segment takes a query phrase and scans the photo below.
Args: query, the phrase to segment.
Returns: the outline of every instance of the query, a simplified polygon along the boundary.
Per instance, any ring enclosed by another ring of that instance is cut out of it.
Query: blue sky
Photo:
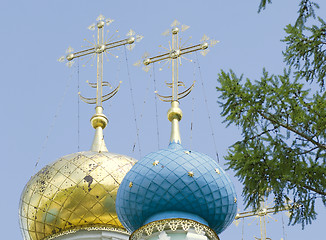
[[[169,90],[164,85],[164,81],[168,81],[171,75],[169,67],[164,67],[163,71],[151,71],[147,73],[132,65],[147,51],[153,56],[163,50],[158,45],[168,46],[169,38],[161,35],[175,19],[191,27],[184,33],[184,39],[192,38],[189,43],[196,44],[204,34],[220,42],[204,57],[200,55],[192,54],[188,58],[195,60],[196,64],[185,61],[180,69],[180,79],[188,86],[196,79],[196,86],[192,93],[180,103],[185,117],[181,120],[181,135],[184,146],[207,154],[214,158],[218,151],[221,165],[225,163],[222,156],[226,154],[228,147],[240,137],[240,130],[232,126],[227,129],[220,116],[221,109],[217,103],[216,80],[219,69],[232,69],[239,74],[243,73],[249,78],[259,78],[263,67],[273,73],[282,73],[284,65],[281,52],[285,47],[280,40],[284,35],[284,26],[295,21],[298,1],[276,1],[261,13],[257,14],[259,1],[222,0],[210,1],[78,1],[16,1],[2,0],[0,12],[1,28],[1,79],[2,99],[1,104],[2,116],[0,120],[2,155],[2,191],[0,201],[2,216],[1,221],[3,239],[22,239],[18,223],[18,205],[21,192],[25,184],[40,168],[62,156],[76,151],[89,149],[94,132],[89,123],[89,119],[94,112],[94,107],[80,102],[78,115],[78,81],[80,90],[86,96],[94,96],[94,91],[87,86],[86,80],[93,81],[96,76],[94,67],[82,67],[82,61],[70,68],[56,61],[70,45],[78,51],[84,43],[83,39],[92,40],[93,33],[86,28],[101,14],[116,21],[108,28],[112,32],[119,28],[119,33],[123,38],[130,28],[145,37],[126,57],[123,47],[114,52],[119,58],[110,57],[104,68],[104,79],[115,85],[122,80],[122,85],[119,92],[111,101],[104,104],[104,111],[109,119],[109,124],[105,131],[105,139],[109,151],[124,154],[139,159],[148,153],[167,146],[169,140],[170,124],[165,116],[169,107],[167,103],[157,102],[159,138],[157,132],[154,87],[154,79],[160,94],[168,94]],[[318,219],[303,231],[300,226],[290,227],[284,224],[285,239],[319,238],[326,219],[326,210],[318,204]],[[286,215],[272,216],[279,221],[270,220],[267,229],[267,235],[273,239],[281,239],[283,235],[282,217],[287,222]],[[242,239],[242,222],[239,227],[233,225],[220,235],[221,239]],[[244,226],[244,239],[252,239],[259,236],[259,226],[254,222],[249,226],[250,220],[246,220]],[[216,149],[212,139],[205,103],[206,97],[215,135]],[[243,210],[241,195],[242,186],[229,170],[236,187],[241,210]],[[137,141],[135,124],[130,89],[133,95],[140,142]],[[318,14],[325,13],[325,3]],[[206,94],[203,94],[201,79],[203,80]],[[199,62],[202,78],[200,76],[197,62]],[[193,131],[189,130],[193,122]]]

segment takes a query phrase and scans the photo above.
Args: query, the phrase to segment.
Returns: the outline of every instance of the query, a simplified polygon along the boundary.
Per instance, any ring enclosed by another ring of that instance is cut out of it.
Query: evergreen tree
[[[229,72],[221,71],[218,76],[219,103],[222,108],[222,115],[228,125],[233,124],[242,129],[242,139],[231,146],[226,158],[229,169],[233,169],[240,180],[244,185],[243,194],[246,205],[258,208],[262,196],[274,196],[277,210],[282,209],[289,199],[293,200],[291,211],[290,223],[294,224],[301,223],[302,227],[316,219],[317,213],[315,206],[317,201],[321,201],[326,207],[326,96],[325,87],[326,61],[326,24],[323,19],[315,16],[315,10],[319,8],[317,4],[309,0],[300,0],[299,6],[298,17],[295,24],[286,26],[285,30],[286,34],[284,40],[287,49],[283,52],[286,68],[281,76],[270,74],[264,69],[261,78],[257,80],[244,79],[242,74],[239,78],[231,69]],[[271,0],[261,0],[258,12],[263,10]],[[318,86],[316,91],[306,88],[309,83]]]

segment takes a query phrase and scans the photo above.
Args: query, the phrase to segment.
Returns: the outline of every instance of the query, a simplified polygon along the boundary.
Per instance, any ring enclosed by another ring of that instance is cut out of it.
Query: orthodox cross
[[[90,42],[93,45],[90,48],[76,52],[73,52],[73,50],[70,46],[67,51],[67,55],[60,58],[59,57],[59,61],[62,62],[66,60],[68,61],[67,65],[70,66],[72,65],[74,59],[89,56],[96,57],[97,67],[97,83],[88,83],[92,88],[96,88],[96,98],[88,98],[84,97],[78,93],[81,99],[85,102],[89,104],[96,104],[95,110],[96,112],[91,119],[91,124],[95,130],[95,134],[91,150],[100,152],[103,151],[107,151],[104,141],[103,130],[106,126],[108,122],[107,117],[103,114],[103,110],[102,103],[113,97],[118,91],[120,86],[121,81],[118,86],[112,91],[104,96],[103,93],[103,86],[110,86],[109,82],[103,80],[103,59],[105,53],[110,53],[109,50],[116,48],[120,46],[128,45],[130,50],[133,48],[135,40],[138,43],[144,36],[136,35],[135,37],[135,32],[132,30],[129,31],[126,39],[115,41],[105,41],[104,30],[105,25],[109,25],[114,21],[111,19],[107,19],[101,14],[96,20],[98,21],[87,28],[93,30],[97,29],[97,37],[94,43]]]
[[[261,238],[258,238],[254,237],[258,240],[271,240],[271,238],[268,238],[266,234],[266,217],[268,217],[270,213],[275,213],[275,207],[270,207],[266,206],[266,204],[264,200],[260,202],[260,207],[255,211],[249,211],[238,213],[235,217],[236,225],[238,224],[237,220],[251,217],[259,217],[259,221],[260,227]],[[278,210],[281,211],[287,211],[291,209],[293,205],[287,204],[281,209]]]
[[[144,37],[137,34],[135,37],[135,33],[132,29],[127,33],[128,38],[121,40],[109,42],[104,40],[104,29],[105,25],[110,25],[114,20],[106,18],[102,15],[98,15],[100,16],[96,20],[98,22],[93,24],[88,27],[91,30],[95,30],[97,27],[97,38],[95,43],[91,43],[93,47],[83,50],[77,52],[73,52],[72,53],[73,49],[69,47],[67,51],[68,55],[59,59],[62,63],[65,59],[68,61],[68,67],[72,64],[74,59],[86,56],[92,55],[96,55],[97,69],[97,83],[88,83],[92,88],[96,88],[96,98],[88,98],[84,97],[79,94],[81,99],[85,102],[89,104],[96,104],[96,107],[102,107],[102,102],[106,101],[115,95],[119,89],[120,84],[111,92],[105,95],[104,96],[102,90],[103,86],[110,86],[109,82],[103,81],[103,63],[104,53],[108,53],[110,49],[116,48],[120,46],[126,45],[130,45],[129,49],[132,49],[134,45],[133,44],[135,41],[138,42]]]
[[[209,38],[205,34],[202,39],[202,43],[191,46],[185,47],[181,46],[179,38],[179,32],[187,30],[190,26],[182,25],[180,30],[178,27],[180,24],[176,19],[171,25],[172,40],[169,51],[167,52],[153,57],[147,58],[143,61],[143,65],[147,66],[153,63],[162,61],[166,60],[171,62],[172,68],[172,82],[165,84],[170,88],[172,88],[172,95],[168,96],[164,96],[156,93],[160,100],[167,102],[171,102],[171,107],[168,112],[168,119],[171,121],[172,125],[170,143],[174,142],[181,143],[179,128],[179,122],[182,117],[182,112],[179,106],[179,100],[187,96],[192,90],[195,82],[187,89],[179,94],[178,89],[179,86],[185,86],[184,83],[178,80],[179,69],[180,59],[183,55],[201,50],[203,50],[203,55],[206,55],[209,45],[214,45],[219,41],[212,40],[208,43]],[[163,35],[166,35],[171,31],[167,30]]]

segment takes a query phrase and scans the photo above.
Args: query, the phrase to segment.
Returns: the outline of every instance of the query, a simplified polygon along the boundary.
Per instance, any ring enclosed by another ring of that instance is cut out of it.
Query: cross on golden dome
[[[96,104],[96,107],[101,107],[103,102],[109,99],[115,95],[119,91],[120,83],[113,91],[103,96],[102,90],[103,86],[110,86],[109,82],[103,82],[103,62],[104,54],[109,52],[109,50],[125,45],[129,45],[130,51],[134,46],[134,41],[138,42],[144,37],[140,35],[136,35],[132,28],[127,34],[127,38],[122,40],[114,41],[104,40],[104,29],[106,25],[110,25],[114,20],[104,17],[102,14],[97,17],[97,22],[89,26],[88,29],[93,30],[97,29],[97,38],[95,43],[90,42],[93,46],[87,49],[75,52],[73,50],[70,46],[67,51],[67,55],[59,58],[60,63],[66,60],[68,61],[68,66],[72,65],[74,59],[86,56],[95,55],[97,60],[97,83],[95,84],[90,83],[89,85],[97,90],[96,93],[96,98],[88,98],[84,97],[79,94],[81,99],[85,102],[89,104]]]
[[[119,84],[114,90],[107,94],[103,96],[103,86],[111,86],[109,82],[103,80],[103,62],[104,54],[108,53],[111,54],[110,50],[121,46],[128,45],[128,49],[132,50],[135,42],[138,42],[144,37],[140,35],[136,35],[134,31],[130,30],[127,34],[127,38],[121,40],[115,41],[105,40],[104,31],[105,26],[111,24],[114,20],[105,17],[101,14],[96,20],[98,21],[88,27],[89,30],[93,30],[97,29],[97,37],[94,43],[88,42],[92,44],[92,47],[80,51],[74,52],[71,47],[68,48],[66,56],[63,56],[58,59],[61,62],[68,61],[66,65],[71,66],[74,59],[89,56],[96,58],[97,66],[97,83],[88,83],[92,88],[96,88],[96,98],[88,98],[84,97],[78,93],[81,99],[85,102],[89,104],[96,104],[95,113],[91,119],[91,124],[96,131],[91,150],[100,152],[107,151],[104,141],[103,136],[103,130],[106,126],[108,122],[107,117],[103,113],[102,102],[106,101],[114,96],[118,92],[121,82]]]

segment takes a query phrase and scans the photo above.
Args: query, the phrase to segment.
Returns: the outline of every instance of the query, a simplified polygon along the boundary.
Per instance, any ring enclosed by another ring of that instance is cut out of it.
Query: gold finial
[[[91,150],[100,152],[103,151],[107,151],[104,141],[103,130],[106,126],[108,122],[107,117],[103,114],[103,110],[102,103],[108,100],[114,96],[118,91],[120,87],[121,81],[119,84],[114,90],[107,94],[103,96],[103,86],[111,86],[109,82],[103,81],[103,62],[104,54],[108,53],[111,54],[108,50],[122,46],[127,45],[129,50],[132,50],[134,46],[134,42],[138,42],[144,37],[140,35],[136,35],[134,31],[130,30],[127,34],[127,38],[122,40],[114,41],[106,41],[104,38],[104,29],[106,25],[110,25],[114,20],[108,18],[106,19],[102,14],[96,19],[97,23],[94,23],[88,27],[89,30],[93,30],[97,29],[97,39],[93,44],[91,41],[92,47],[81,51],[75,52],[70,46],[67,51],[66,50],[67,55],[59,58],[58,61],[62,62],[66,60],[69,67],[73,64],[73,60],[80,57],[89,56],[96,57],[97,67],[97,83],[91,83],[87,82],[92,88],[96,88],[96,98],[88,98],[84,97],[78,92],[80,99],[89,104],[96,104],[95,110],[96,112],[91,119],[91,124],[96,131]]]
[[[181,25],[176,19],[171,25],[172,29],[166,31],[161,35],[168,35],[170,32],[172,35],[172,43],[168,52],[152,57],[148,58],[148,54],[144,55],[145,57],[143,61],[145,71],[149,71],[149,65],[152,63],[163,61],[165,60],[171,63],[172,67],[172,82],[165,84],[170,88],[172,88],[172,95],[168,96],[164,96],[159,94],[155,92],[159,98],[161,100],[165,102],[171,102],[171,107],[168,112],[168,118],[171,122],[171,132],[170,143],[174,142],[181,143],[181,140],[179,128],[179,122],[182,117],[182,112],[179,106],[179,100],[187,96],[192,90],[194,86],[195,80],[189,88],[182,92],[178,93],[178,86],[185,86],[183,82],[179,81],[178,77],[179,71],[179,64],[181,64],[181,58],[185,58],[183,55],[197,51],[202,50],[206,56],[209,45],[211,46],[215,45],[219,41],[211,40],[210,45],[208,42],[209,38],[205,35],[202,39],[202,43],[196,45],[190,46],[180,46],[180,41],[178,35],[180,31],[183,32],[190,27],[186,25]],[[140,62],[138,62],[133,65],[139,66]]]
[[[181,140],[179,126],[179,122],[182,118],[182,111],[179,107],[179,102],[177,101],[172,101],[171,103],[171,107],[168,111],[167,115],[169,120],[171,123],[171,128],[170,143],[174,142],[177,143],[181,144]]]

